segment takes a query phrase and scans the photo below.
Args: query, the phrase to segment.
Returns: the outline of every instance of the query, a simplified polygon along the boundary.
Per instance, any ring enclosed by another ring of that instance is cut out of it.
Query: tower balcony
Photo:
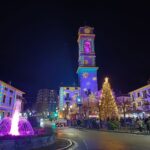
[[[96,57],[95,54],[95,52],[86,53],[84,52],[80,52],[80,56],[92,56]]]
[[[93,66],[79,66],[77,70],[77,72],[78,74],[86,72],[97,72],[98,68],[99,67]]]
[[[92,64],[79,64],[79,67],[95,67],[95,62],[94,64],[90,65]]]

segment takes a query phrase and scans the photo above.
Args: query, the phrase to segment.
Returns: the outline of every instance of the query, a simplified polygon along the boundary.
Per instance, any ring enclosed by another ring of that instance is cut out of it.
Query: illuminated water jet
[[[14,111],[13,116],[12,118],[8,117],[4,118],[0,123],[0,136],[8,135],[19,136],[34,135],[34,132],[32,127],[29,121],[25,118],[18,116],[20,115],[21,107],[21,101],[17,100],[14,107]]]

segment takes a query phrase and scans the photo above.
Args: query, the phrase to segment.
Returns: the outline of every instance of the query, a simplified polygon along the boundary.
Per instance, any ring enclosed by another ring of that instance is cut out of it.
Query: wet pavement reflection
[[[63,137],[71,139],[77,142],[78,146],[77,150],[150,150],[150,136],[144,135],[139,135],[123,133],[104,132],[100,131],[83,129],[79,129],[67,128],[65,129],[61,129],[57,131],[57,136],[59,137]]]

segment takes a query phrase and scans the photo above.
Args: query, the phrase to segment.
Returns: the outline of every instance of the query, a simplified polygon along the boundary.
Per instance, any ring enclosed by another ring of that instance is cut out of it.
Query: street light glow
[[[79,103],[81,101],[79,97],[77,100]]]

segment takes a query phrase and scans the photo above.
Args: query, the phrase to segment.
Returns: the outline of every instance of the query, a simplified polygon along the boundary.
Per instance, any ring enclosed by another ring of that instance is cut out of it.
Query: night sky
[[[126,93],[141,86],[145,85],[150,77],[150,12],[149,5],[141,2],[131,3],[123,3],[116,1],[108,2],[98,2],[98,0],[92,0],[90,1],[74,1],[76,2],[63,1],[59,2],[55,1],[49,1],[49,3],[43,3],[36,1],[28,3],[23,1],[19,3],[6,3],[0,5],[0,79],[6,82],[11,81],[14,86],[26,92],[27,94],[27,101],[35,101],[37,91],[42,88],[59,89],[60,84],[67,85],[73,85],[74,82],[77,82],[77,77],[76,72],[78,65],[78,54],[77,35],[79,27],[87,25],[94,27],[96,36],[95,42],[96,60],[97,66],[99,67],[98,76],[98,83],[101,88],[104,76],[109,76],[113,89],[121,92]]]

